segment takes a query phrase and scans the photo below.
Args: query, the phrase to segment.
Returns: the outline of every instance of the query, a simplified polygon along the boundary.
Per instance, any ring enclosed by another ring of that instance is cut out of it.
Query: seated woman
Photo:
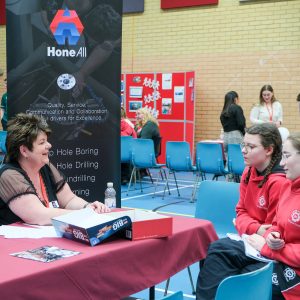
[[[236,220],[236,226],[239,234],[256,234],[262,236],[271,225],[274,218],[281,188],[286,182],[284,171],[279,165],[281,157],[281,150],[282,144],[280,134],[275,125],[268,123],[254,125],[247,129],[242,146],[242,151],[246,166],[247,166],[242,176],[240,186],[240,198],[236,208],[237,215]],[[207,300],[214,299],[216,291],[220,282],[229,275],[243,273],[259,268],[262,264],[253,260],[251,265],[244,264],[240,257],[244,257],[244,246],[242,241],[235,241],[228,238],[223,238],[211,244],[209,248],[208,254],[198,276],[196,297],[200,300]],[[240,263],[238,270],[235,264]]]
[[[97,201],[90,203],[75,195],[70,188],[65,178],[49,161],[49,151],[52,145],[47,141],[51,131],[45,120],[33,115],[19,114],[16,117],[8,122],[6,165],[0,169],[0,225],[13,223],[19,221],[23,221],[30,224],[45,225],[51,224],[51,218],[68,213],[74,210],[90,207],[97,213],[108,212],[109,208]]]
[[[154,143],[154,146],[156,158],[160,153],[160,147],[161,139],[160,135],[159,124],[156,118],[152,115],[148,109],[144,107],[137,110],[136,115],[136,125],[137,137],[139,138],[148,139],[152,139]]]
[[[121,130],[121,136],[131,136],[136,139],[137,135],[134,129],[134,125],[127,117],[125,109],[122,106],[121,109],[121,126],[120,124]]]

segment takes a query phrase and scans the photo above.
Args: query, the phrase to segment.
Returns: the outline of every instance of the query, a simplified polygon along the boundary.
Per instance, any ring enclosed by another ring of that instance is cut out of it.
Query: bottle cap
[[[113,188],[113,183],[112,182],[108,182],[107,185],[107,187],[111,188],[112,186]]]

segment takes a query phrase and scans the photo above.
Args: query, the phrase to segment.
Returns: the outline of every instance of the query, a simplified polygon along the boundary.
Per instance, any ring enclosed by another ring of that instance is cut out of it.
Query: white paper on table
[[[1,226],[0,227],[0,235],[2,235],[6,238],[47,238],[58,237],[55,230],[53,226],[48,226],[28,227],[13,226],[7,225],[3,225]]]

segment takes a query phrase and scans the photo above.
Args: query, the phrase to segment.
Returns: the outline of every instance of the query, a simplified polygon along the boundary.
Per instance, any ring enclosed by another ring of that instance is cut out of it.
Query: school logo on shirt
[[[262,208],[265,208],[266,204],[266,201],[263,195],[259,197],[258,202],[258,206]]]
[[[296,225],[300,226],[300,211],[298,210],[294,210],[291,214],[290,221]]]
[[[284,269],[284,276],[287,282],[288,282],[292,280],[296,277],[296,274],[294,270],[290,268],[286,267],[288,268]]]

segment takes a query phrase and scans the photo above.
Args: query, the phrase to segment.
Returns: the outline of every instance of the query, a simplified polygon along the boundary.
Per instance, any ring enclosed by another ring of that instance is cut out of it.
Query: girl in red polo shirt
[[[254,125],[247,129],[242,146],[242,151],[246,166],[247,166],[242,176],[240,187],[240,198],[236,208],[237,215],[236,220],[236,226],[239,234],[256,234],[261,236],[265,234],[266,230],[270,228],[275,214],[281,188],[286,181],[284,171],[279,165],[281,158],[281,151],[282,143],[280,134],[275,125],[268,123]],[[197,284],[197,292],[196,296],[198,300],[210,300],[214,299],[219,283],[225,278],[231,275],[245,273],[260,268],[264,263],[256,261],[245,256],[244,242],[232,240],[228,238],[224,238],[215,242],[210,245],[207,257],[199,274]]]
[[[288,137],[283,146],[283,152],[281,164],[286,172],[287,180],[281,191],[280,198],[277,208],[276,215],[272,227],[267,230],[263,237],[256,234],[252,235],[248,238],[249,243],[255,248],[261,252],[261,254],[277,261],[274,265],[274,272],[272,277],[273,289],[273,296],[281,292],[284,298],[288,300],[293,300],[300,299],[300,132]]]

